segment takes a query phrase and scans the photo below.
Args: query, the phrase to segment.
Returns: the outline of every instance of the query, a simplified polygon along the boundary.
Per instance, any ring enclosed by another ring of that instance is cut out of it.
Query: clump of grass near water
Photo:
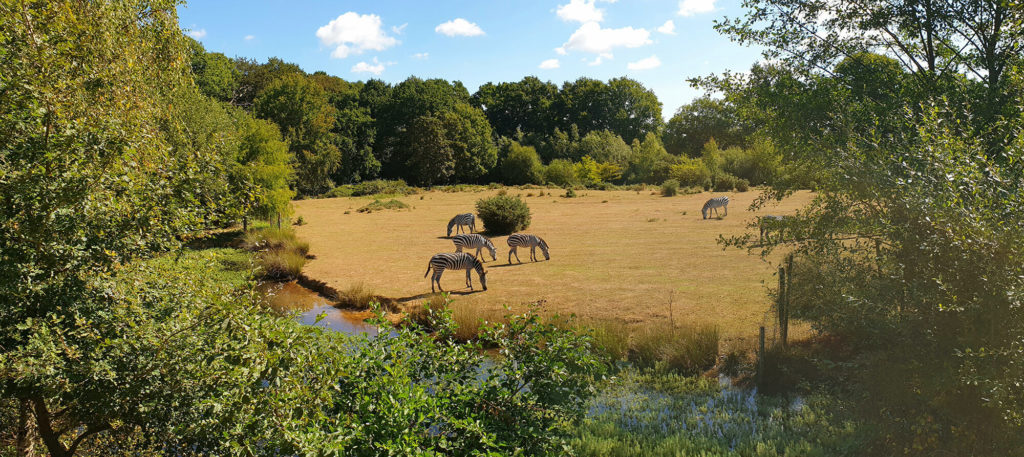
[[[241,245],[242,249],[256,252],[256,261],[264,278],[274,280],[289,280],[297,278],[300,274],[306,262],[309,249],[309,243],[298,239],[293,231],[289,228],[263,228],[249,231],[242,236]]]
[[[674,326],[668,323],[649,325],[634,334],[630,347],[628,360],[640,368],[663,368],[669,371],[689,375],[697,375],[713,367],[718,359],[720,334],[717,328],[709,326]]]
[[[398,308],[393,300],[376,294],[376,293],[362,282],[358,282],[344,290],[336,292],[336,306],[344,308],[362,310],[371,309],[374,303],[380,304],[384,310],[391,312],[397,312]]]

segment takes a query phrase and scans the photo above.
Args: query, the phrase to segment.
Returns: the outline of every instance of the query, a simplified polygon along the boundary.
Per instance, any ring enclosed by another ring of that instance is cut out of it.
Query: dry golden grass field
[[[646,191],[580,191],[577,198],[563,198],[561,189],[547,189],[540,198],[537,190],[506,189],[510,195],[521,195],[532,211],[532,224],[525,232],[540,235],[550,246],[550,261],[530,262],[528,250],[519,254],[524,263],[507,265],[508,247],[504,236],[491,238],[498,250],[498,261],[487,259],[488,291],[480,291],[478,277],[473,273],[475,293],[466,288],[464,271],[446,271],[441,282],[446,291],[453,291],[454,307],[471,307],[482,315],[502,312],[505,304],[518,311],[539,300],[543,313],[574,313],[582,319],[615,320],[634,326],[669,319],[670,307],[674,322],[708,323],[717,325],[726,341],[752,339],[759,325],[770,322],[767,286],[775,283],[774,267],[757,256],[735,248],[724,249],[717,241],[719,235],[741,234],[756,214],[747,209],[759,192],[730,193],[729,216],[719,219],[702,220],[700,208],[711,193],[665,197]],[[374,200],[370,197],[359,197],[295,201],[296,214],[308,223],[297,228],[298,235],[309,242],[313,256],[303,273],[340,291],[361,283],[376,294],[397,299],[406,308],[420,305],[430,294],[429,278],[424,278],[429,258],[435,253],[455,251],[452,242],[444,237],[448,220],[457,213],[474,212],[477,199],[498,193],[497,189],[472,192],[431,192],[398,198],[412,209],[359,213],[355,210]],[[802,192],[761,212],[765,214],[790,214],[811,199],[810,192]]]

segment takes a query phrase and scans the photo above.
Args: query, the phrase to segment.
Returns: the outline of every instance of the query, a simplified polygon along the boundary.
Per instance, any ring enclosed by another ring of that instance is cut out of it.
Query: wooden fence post
[[[765,360],[765,327],[760,325],[759,332],[759,341],[757,363],[757,384],[760,388],[763,382],[763,377]]]

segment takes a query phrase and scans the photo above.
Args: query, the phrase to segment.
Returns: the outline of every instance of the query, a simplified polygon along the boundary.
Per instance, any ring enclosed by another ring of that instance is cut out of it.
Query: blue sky
[[[195,0],[179,8],[180,24],[210,51],[262,60],[275,56],[300,65],[307,73],[321,70],[351,81],[377,78],[393,83],[414,76],[462,81],[471,92],[485,82],[515,81],[531,74],[557,84],[583,76],[600,79],[627,76],[654,90],[664,105],[662,114],[668,118],[678,107],[703,94],[686,83],[687,78],[730,70],[745,71],[761,57],[758,50],[737,45],[713,30],[713,20],[741,15],[740,0],[578,0],[403,1],[393,0],[363,1]]]

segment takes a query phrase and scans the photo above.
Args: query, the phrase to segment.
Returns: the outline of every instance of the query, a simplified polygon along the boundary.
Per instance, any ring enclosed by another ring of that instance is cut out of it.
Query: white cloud
[[[200,39],[206,37],[207,33],[205,29],[201,29],[197,30],[189,30],[188,35],[196,39]]]
[[[634,48],[651,44],[650,33],[644,28],[636,29],[629,27],[614,29],[603,29],[597,22],[589,22],[584,24],[572,34],[568,41],[562,46],[563,50],[570,50],[586,52],[597,54],[608,54],[614,48],[619,47]]]
[[[679,9],[677,14],[681,16],[691,16],[703,13],[708,13],[714,11],[716,0],[681,0],[679,3]]]
[[[586,62],[588,66],[597,66],[603,63],[604,58],[610,58],[613,56],[610,54],[601,54],[593,60],[588,62],[587,63],[585,58],[583,62]]]
[[[408,23],[403,23],[402,25],[398,26],[392,26],[391,29],[393,33],[398,34],[402,34],[404,30],[408,25]]]
[[[422,53],[417,53],[413,55],[413,58],[420,60],[424,60],[428,58],[429,57],[429,53],[425,52],[420,52]]]
[[[561,55],[565,55],[568,53],[567,52],[564,47],[565,46],[561,46],[554,49],[557,54]]]
[[[673,20],[667,20],[663,25],[657,28],[657,31],[661,33],[671,35],[675,35],[675,25]]]
[[[561,5],[557,8],[556,13],[563,21],[572,21],[584,23],[589,22],[601,22],[604,17],[604,10],[600,9],[595,6],[595,0],[570,0],[569,4]]]
[[[543,61],[539,66],[540,69],[555,69],[560,67],[560,63],[558,59],[551,58],[553,59],[548,59]]]
[[[467,36],[467,37],[484,35],[484,31],[474,23],[472,23],[462,18],[457,18],[441,24],[435,28],[435,32],[443,34],[450,37],[459,36]]]
[[[385,70],[386,66],[384,63],[379,62],[375,56],[372,60],[372,64],[362,61],[356,64],[351,68],[351,72],[356,73],[371,73],[375,75],[380,75]]]
[[[352,12],[346,12],[317,30],[316,35],[325,46],[337,46],[330,56],[334,58],[345,58],[351,55],[358,55],[368,50],[381,51],[400,43],[396,38],[387,35],[382,29],[380,17],[372,14],[362,15]]]
[[[655,55],[640,60],[635,62],[631,62],[626,65],[629,70],[647,70],[656,68],[661,66],[661,60]]]
[[[246,35],[244,38],[245,41],[251,41],[255,39],[255,36],[253,35]]]

